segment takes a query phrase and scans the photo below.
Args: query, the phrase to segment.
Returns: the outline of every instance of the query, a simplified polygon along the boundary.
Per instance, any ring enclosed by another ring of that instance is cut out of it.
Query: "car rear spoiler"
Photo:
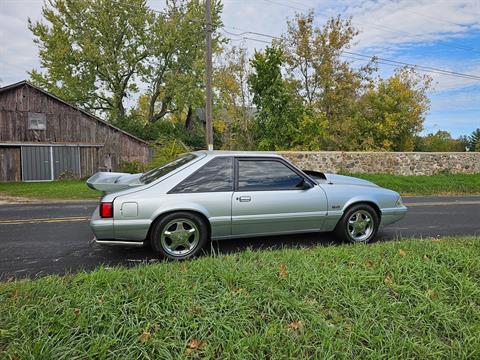
[[[88,179],[86,183],[88,187],[97,190],[105,192],[114,192],[137,186],[140,186],[144,184],[140,181],[141,174],[134,174],[111,172],[97,172]]]

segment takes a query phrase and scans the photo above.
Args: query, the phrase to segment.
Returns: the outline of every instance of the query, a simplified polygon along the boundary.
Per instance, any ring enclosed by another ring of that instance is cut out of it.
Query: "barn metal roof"
[[[148,142],[119,128],[110,124],[106,121],[91,113],[75,105],[71,104],[33,84],[26,80],[24,80],[19,82],[8,85],[0,88],[0,93],[2,93],[25,85],[29,86],[58,101],[66,105],[79,111],[101,123],[132,138],[147,145],[148,145]]]

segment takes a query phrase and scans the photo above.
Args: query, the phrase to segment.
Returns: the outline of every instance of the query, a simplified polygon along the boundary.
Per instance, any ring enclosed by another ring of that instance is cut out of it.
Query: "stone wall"
[[[340,172],[353,173],[388,173],[400,175],[432,175],[438,173],[480,173],[480,152],[389,152],[333,152],[281,152],[279,153],[302,169],[336,173]]]

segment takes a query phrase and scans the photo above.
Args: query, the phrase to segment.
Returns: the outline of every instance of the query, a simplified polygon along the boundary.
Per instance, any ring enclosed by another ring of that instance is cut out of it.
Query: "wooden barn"
[[[84,178],[98,171],[116,171],[122,162],[131,161],[148,162],[151,155],[148,143],[79,108],[74,106],[26,81],[0,88],[0,181],[48,181],[64,177]]]

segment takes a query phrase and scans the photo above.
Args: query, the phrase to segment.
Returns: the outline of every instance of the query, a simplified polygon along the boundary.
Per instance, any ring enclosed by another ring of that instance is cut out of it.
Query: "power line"
[[[402,34],[413,37],[420,38],[421,34],[415,34],[402,30],[389,27],[375,23],[355,20],[354,22],[358,24],[362,25],[366,27],[381,29],[384,31],[396,34]],[[446,44],[441,42],[437,44],[440,46],[463,50],[469,51],[473,51],[477,53],[480,53],[479,49],[466,46],[455,45],[451,44]],[[403,11],[409,12],[418,16],[423,16],[430,19],[452,24],[463,27],[464,25],[449,21],[440,19],[409,10],[403,9],[398,10]],[[272,4],[286,7],[294,9],[303,12],[309,11],[310,9],[305,7],[303,8],[296,7],[274,1],[270,0],[262,0]],[[326,15],[316,14],[316,15],[326,19],[330,17]],[[298,3],[291,1],[285,0],[286,2],[299,4]]]
[[[302,11],[307,11],[307,9],[305,8],[302,9],[302,8],[297,7],[286,4],[285,4],[278,2],[270,0],[263,0],[263,1],[277,5],[287,7],[295,10]]]
[[[358,56],[365,58],[371,59],[378,62],[379,61],[385,62],[397,65],[407,66],[415,68],[424,72],[429,72],[444,75],[454,76],[464,78],[475,80],[480,80],[480,76],[457,72],[444,69],[411,63],[404,62],[381,57],[374,55],[368,55],[345,50],[341,50],[340,53]],[[265,43],[270,43],[263,40],[252,38],[248,38],[244,36],[249,34],[254,35],[259,35],[273,39],[279,40],[282,38],[279,37],[263,33],[247,31],[243,31],[242,33],[233,33],[225,30],[223,26],[222,30],[228,34],[234,36],[242,36],[243,39],[257,41]]]

